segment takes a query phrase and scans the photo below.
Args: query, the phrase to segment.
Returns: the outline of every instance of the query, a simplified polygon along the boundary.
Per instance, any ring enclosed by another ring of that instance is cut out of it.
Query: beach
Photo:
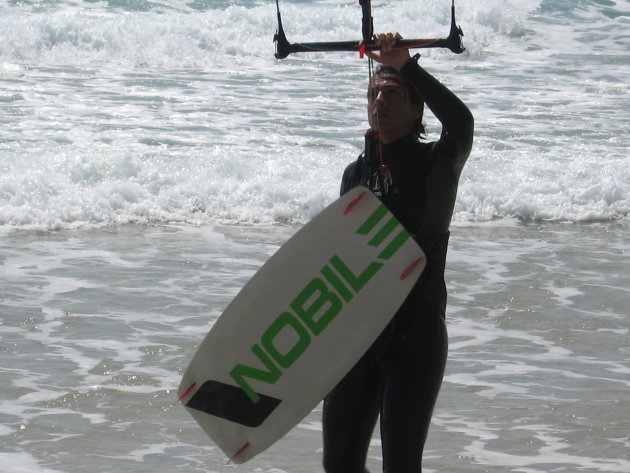
[[[272,448],[244,465],[231,464],[177,401],[177,386],[196,348],[236,293],[285,241],[338,196],[342,170],[361,153],[365,123],[366,62],[349,53],[295,55],[283,61],[274,60],[275,3],[266,1],[206,0],[195,2],[0,2],[0,462],[3,473],[188,472],[306,473],[321,471],[321,405]],[[449,358],[424,457],[426,472],[611,473],[630,471],[630,352],[628,342],[630,198],[628,55],[630,1],[456,1],[459,19],[467,52],[422,51],[421,63],[468,104],[475,118],[475,144],[460,181],[447,260]],[[284,28],[291,41],[346,39],[356,36],[361,9],[351,1],[282,1]],[[400,30],[404,36],[447,33],[451,2],[403,2],[374,2],[373,11],[378,30]],[[381,471],[379,431],[370,446],[368,468]],[[427,111],[428,140],[438,139],[440,123]]]
[[[2,247],[3,267],[11,283],[2,303],[3,317],[2,378],[3,456],[6,471],[83,472],[91,470],[141,472],[151,470],[301,472],[318,471],[321,453],[321,413],[319,407],[274,447],[245,465],[231,465],[175,399],[178,381],[194,351],[225,306],[260,265],[295,229],[291,227],[232,227],[125,226],[74,231],[19,233]],[[501,471],[626,471],[628,387],[628,270],[623,257],[628,249],[625,225],[516,224],[512,225],[468,225],[454,228],[447,272],[448,297],[449,362],[426,451],[425,467],[429,471]],[[370,451],[370,463],[377,471],[381,454],[377,434]]]

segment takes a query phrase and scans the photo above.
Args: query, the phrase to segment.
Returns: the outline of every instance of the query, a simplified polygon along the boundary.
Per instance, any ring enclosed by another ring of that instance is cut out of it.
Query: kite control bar
[[[276,0],[278,24],[278,29],[274,37],[276,48],[275,58],[285,59],[289,54],[303,52],[351,51],[375,51],[380,49],[373,40],[373,20],[371,16],[370,0],[359,0],[363,11],[363,20],[362,29],[363,39],[358,41],[315,42],[299,43],[290,43],[287,39],[283,29],[278,0]],[[457,54],[464,52],[462,37],[464,33],[455,21],[455,8],[453,0],[451,11],[451,23],[449,35],[445,38],[409,39],[400,39],[394,47],[400,49],[425,48],[446,48]]]

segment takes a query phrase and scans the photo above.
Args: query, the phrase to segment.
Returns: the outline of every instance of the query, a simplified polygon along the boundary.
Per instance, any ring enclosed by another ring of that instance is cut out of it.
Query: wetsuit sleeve
[[[366,185],[364,173],[365,174],[362,156],[359,156],[356,160],[348,165],[345,169],[342,178],[340,191],[340,195],[342,196],[355,187],[359,185]]]
[[[343,174],[341,183],[340,192],[341,197],[350,190],[351,190],[353,182],[353,176],[355,172],[356,163],[352,163],[346,167]]]
[[[401,75],[412,84],[436,117],[442,123],[442,133],[440,139],[434,144],[434,150],[442,157],[453,160],[452,168],[457,180],[472,149],[474,122],[473,116],[467,106],[453,93],[419,65],[412,57],[400,70]]]

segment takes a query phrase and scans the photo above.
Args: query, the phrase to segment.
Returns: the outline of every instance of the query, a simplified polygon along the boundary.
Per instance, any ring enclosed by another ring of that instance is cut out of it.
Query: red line
[[[229,464],[233,461],[245,451],[250,445],[250,443],[248,442],[242,447],[229,459],[228,464]]]
[[[197,383],[195,382],[193,382],[191,386],[189,386],[173,404],[173,406],[182,401],[195,387]]]
[[[344,215],[348,214],[352,209],[365,194],[365,190],[363,192],[354,197],[345,208],[343,212]]]
[[[411,263],[403,272],[400,277],[400,280],[405,280],[410,274],[424,259],[422,256]]]

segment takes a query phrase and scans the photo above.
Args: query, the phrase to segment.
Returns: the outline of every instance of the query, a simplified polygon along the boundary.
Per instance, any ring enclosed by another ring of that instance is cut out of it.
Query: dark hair
[[[422,112],[424,107],[424,101],[423,99],[415,87],[401,75],[399,71],[389,66],[379,65],[373,75],[375,77],[379,77],[388,78],[404,86],[408,94],[411,104],[422,107]],[[426,130],[423,121],[423,112],[421,115],[416,121],[414,125],[414,132],[419,137],[424,137]]]

